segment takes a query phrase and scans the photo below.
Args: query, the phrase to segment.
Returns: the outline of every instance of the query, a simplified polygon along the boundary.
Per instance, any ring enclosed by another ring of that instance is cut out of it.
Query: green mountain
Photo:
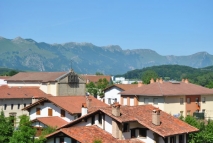
[[[116,45],[100,47],[94,45],[90,43],[78,43],[72,42],[61,44],[49,44],[42,42],[39,43],[31,39],[23,39],[20,37],[13,39],[7,39],[0,36],[0,67],[5,67],[22,70],[39,71],[68,71],[72,67],[76,72],[81,73],[89,74],[99,72],[106,74],[121,74],[131,70],[158,65],[176,64],[190,66],[195,68],[199,68],[213,65],[213,56],[205,52],[202,52],[187,56],[164,56],[160,55],[154,51],[147,49],[123,50],[118,46]]]

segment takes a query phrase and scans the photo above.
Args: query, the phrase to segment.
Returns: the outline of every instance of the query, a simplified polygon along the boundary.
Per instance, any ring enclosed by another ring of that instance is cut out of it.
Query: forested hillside
[[[165,80],[175,80],[180,81],[184,78],[185,80],[185,78],[189,79],[190,82],[211,88],[213,88],[213,66],[208,67],[204,68],[194,68],[186,66],[174,65],[164,65],[160,66],[157,66],[149,67],[141,69],[137,69],[132,71],[130,71],[122,75],[115,75],[118,76],[122,76],[128,79],[142,79],[143,73],[151,71],[157,72],[156,73],[158,77],[162,77]]]

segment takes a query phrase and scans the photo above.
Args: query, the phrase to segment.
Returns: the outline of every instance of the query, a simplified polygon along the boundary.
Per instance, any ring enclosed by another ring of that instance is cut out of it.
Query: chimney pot
[[[156,110],[155,108],[152,112],[152,123],[157,126],[161,125],[160,124],[160,110],[158,107]]]
[[[188,79],[185,79],[185,83],[189,84],[187,83],[189,83]]]
[[[87,103],[82,103],[81,114],[81,116],[83,116],[87,114],[88,110],[86,104]]]
[[[152,78],[151,77],[150,84],[153,83],[154,83],[154,79]]]

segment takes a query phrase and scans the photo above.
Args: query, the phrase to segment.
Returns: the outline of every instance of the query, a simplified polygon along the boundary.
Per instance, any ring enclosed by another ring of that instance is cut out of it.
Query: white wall
[[[105,114],[105,130],[111,134],[112,134],[112,118]]]
[[[7,85],[7,81],[4,81],[4,79],[0,79],[0,86],[5,85]]]
[[[57,96],[57,84],[55,82],[51,82],[49,83],[42,83],[40,86],[40,90],[41,90],[47,94],[50,94],[54,96]]]
[[[9,81],[7,84],[9,85],[7,86],[35,86],[39,87],[41,83],[39,82],[27,82],[23,81],[17,82],[13,82]]]
[[[30,120],[32,120],[39,117],[48,117],[48,109],[51,108],[52,110],[52,116],[56,116],[60,117],[61,116],[61,108],[56,106],[51,103],[46,103],[45,101],[44,105],[38,105],[34,107],[31,108],[30,113]],[[63,119],[68,122],[72,121],[73,119],[74,121],[74,116],[69,114],[66,110],[65,113],[65,117],[61,117]],[[40,108],[41,109],[40,111],[40,115],[36,115],[36,108]]]
[[[145,105],[144,100],[147,99],[149,100],[149,103],[147,104],[150,104],[158,108],[158,107],[162,110],[164,111],[165,107],[165,102],[164,97],[160,97],[146,96],[139,96],[139,103],[137,104],[141,105]],[[154,98],[157,98],[158,100],[158,104],[154,104],[153,101],[154,103]]]
[[[108,98],[110,98],[111,100],[111,104],[113,104],[114,100],[112,100],[112,99],[117,98],[117,102],[121,103],[120,102],[120,94],[118,94],[122,91],[124,91],[116,87],[113,87],[109,89],[110,90],[105,91],[105,97],[104,95],[105,99],[105,103],[108,104]]]
[[[34,127],[42,127],[43,128],[47,126],[42,123],[37,121],[35,122],[33,122],[32,125]]]

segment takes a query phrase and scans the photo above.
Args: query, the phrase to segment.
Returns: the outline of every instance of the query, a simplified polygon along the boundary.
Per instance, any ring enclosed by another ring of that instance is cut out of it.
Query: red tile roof
[[[102,143],[136,143],[144,143],[141,141],[136,139],[132,140],[119,140],[113,137],[112,135],[105,131],[94,125],[90,126],[74,127],[68,128],[64,128],[51,134],[46,136],[48,138],[53,137],[53,136],[58,134],[59,133],[63,133],[72,138],[82,143],[93,143],[95,139],[96,141],[97,139],[102,141]]]
[[[111,76],[103,75],[81,75],[82,78],[87,81],[88,79],[89,82],[93,82],[94,83],[98,82],[99,79],[104,79],[105,78],[109,83],[111,80]]]
[[[121,123],[133,121],[135,121],[160,135],[163,137],[180,134],[194,132],[198,131],[198,129],[174,117],[163,111],[160,112],[160,118],[161,124],[158,126],[154,125],[152,122],[152,111],[157,108],[151,105],[140,105],[138,106],[121,106],[120,110],[121,112],[121,116],[117,117],[113,115],[112,114],[112,108],[110,107],[100,108],[102,109],[97,110],[79,118],[68,124],[62,127],[70,127],[75,124],[79,122],[84,118],[88,118],[88,117],[101,111],[114,119]]]
[[[178,82],[171,83],[173,82],[164,82],[162,83],[156,82],[154,83],[148,84],[148,85],[136,88],[135,88],[121,92],[121,95],[136,95],[153,96],[167,96],[184,95],[204,95],[213,94],[213,90],[197,85],[189,83],[180,82],[176,83]]]
[[[104,89],[104,91],[106,91],[114,87],[116,87],[120,88],[120,89],[125,91],[130,89],[138,87],[138,84],[115,84],[113,85],[112,85]],[[143,84],[142,86],[144,86]]]
[[[0,76],[0,79],[7,79],[11,77],[12,76]]]
[[[31,121],[31,122],[35,122],[38,121],[48,126],[55,127],[60,127],[68,123],[68,122],[57,116],[52,116],[54,117],[43,117],[37,118]]]
[[[7,79],[7,81],[34,81],[47,82],[56,81],[56,79],[66,74],[67,73],[69,72],[19,72],[19,73]]]
[[[40,90],[39,87],[10,87],[6,85],[4,86],[0,86],[0,99],[4,99],[19,98],[40,98],[52,96],[49,94],[47,94]]]
[[[23,110],[27,110],[43,102],[49,101],[63,109],[72,114],[79,113],[81,113],[82,103],[85,103],[86,101],[86,97],[84,96],[51,96],[53,97],[48,97],[40,100],[24,108]],[[98,100],[92,96],[90,96],[88,97],[92,99],[91,104],[91,108],[108,107],[110,106],[108,105],[103,102],[99,100]]]

